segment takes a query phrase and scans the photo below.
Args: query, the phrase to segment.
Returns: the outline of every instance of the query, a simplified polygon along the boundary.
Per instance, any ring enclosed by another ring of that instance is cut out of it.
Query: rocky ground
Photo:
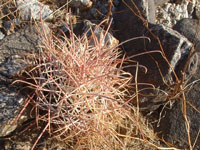
[[[71,33],[66,26],[71,25],[75,34],[80,36],[92,27],[101,23],[100,31],[97,31],[96,35],[101,38],[101,31],[105,32],[109,26],[111,26],[105,40],[111,47],[121,43],[120,48],[121,52],[125,55],[129,63],[124,64],[124,70],[132,74],[133,77],[132,90],[136,89],[140,91],[138,94],[140,111],[148,121],[149,125],[153,127],[153,132],[157,137],[154,144],[158,146],[152,146],[148,147],[146,143],[129,143],[127,149],[165,149],[169,148],[176,149],[192,149],[196,150],[200,149],[200,116],[199,112],[200,108],[199,82],[200,74],[199,53],[200,25],[200,1],[196,0],[70,0],[16,0],[0,1],[0,149],[5,150],[28,150],[32,148],[34,142],[41,132],[44,127],[42,123],[36,126],[35,119],[29,115],[29,109],[25,110],[14,126],[13,122],[21,111],[26,101],[26,96],[21,92],[20,85],[12,84],[15,79],[27,66],[27,60],[23,59],[28,55],[38,53],[41,43],[40,34],[44,31],[49,34],[52,33],[61,39],[63,33],[67,36]],[[66,149],[72,149],[69,144],[55,140],[45,133],[39,141],[36,149],[48,150],[53,149],[57,150]],[[132,99],[131,105],[137,105],[137,99]],[[136,69],[137,63],[140,67]]]

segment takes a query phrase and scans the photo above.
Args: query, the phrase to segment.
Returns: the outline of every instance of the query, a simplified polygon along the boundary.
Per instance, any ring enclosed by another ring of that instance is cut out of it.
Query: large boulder
[[[31,27],[28,27],[19,31],[7,36],[3,39],[0,42],[0,64],[8,58],[9,56],[14,55],[22,55],[28,52],[29,53],[33,53],[39,49],[38,44],[40,43],[39,34],[38,32],[43,32],[39,29],[41,29],[41,25],[40,27],[33,26],[29,26]],[[47,27],[45,24],[43,30],[44,28],[47,32]]]
[[[49,30],[46,24],[43,25],[33,26],[28,27],[17,32],[7,36],[3,39],[0,42],[0,74],[8,78],[9,76],[9,78],[13,76],[22,69],[24,69],[25,65],[24,56],[29,53],[29,54],[33,54],[37,52],[39,49],[39,45],[41,44],[41,40],[39,37],[42,32],[44,32],[48,33],[50,31]]]
[[[170,109],[166,111],[165,117],[161,122],[159,129],[159,132],[166,142],[169,142],[173,144],[177,147],[183,149],[189,149],[188,136],[188,134],[186,128],[186,124],[185,119],[183,115],[183,99],[181,99],[181,95],[180,94],[180,99],[176,99],[175,102],[174,106]],[[188,122],[190,127],[189,132],[190,137],[192,146],[194,145],[193,149],[196,150],[200,149],[200,138],[199,134],[200,130],[200,112],[199,114],[200,106],[200,97],[199,92],[200,94],[200,87],[199,89],[200,83],[199,81],[200,77],[200,64],[198,61],[198,66],[196,74],[193,74],[190,79],[184,87],[184,89],[186,100],[186,113]],[[200,56],[200,53],[197,54]]]
[[[139,14],[134,6],[130,1],[130,6],[134,8],[131,11],[126,5],[122,3],[118,10],[122,12],[115,16],[116,25],[115,27],[116,31],[115,35],[120,42],[122,42],[134,38],[144,36],[148,38],[140,38],[133,40],[129,41],[122,45],[122,49],[123,48],[128,57],[132,57],[131,60],[138,61],[140,65],[146,66],[148,71],[145,73],[144,69],[139,69],[138,76],[138,82],[143,83],[145,82],[150,83],[156,86],[161,86],[164,84],[163,79],[171,85],[175,79],[172,70],[175,70],[179,75],[184,66],[187,61],[189,55],[191,51],[193,51],[192,47],[192,43],[187,40],[184,36],[168,27],[162,26],[164,25],[151,24],[143,20],[142,16],[138,16]],[[135,76],[135,68],[129,68],[128,70]],[[149,53],[154,50],[160,51],[156,53]],[[133,56],[139,54],[141,54],[140,56],[134,57]],[[140,8],[140,3],[138,3],[138,7]],[[166,56],[167,61],[163,58]],[[147,52],[149,52],[148,54],[142,54]],[[171,66],[166,62],[168,61],[171,65]]]
[[[37,26],[31,26],[5,37],[4,39],[0,41],[0,137],[8,136],[12,132],[16,129],[21,122],[26,120],[28,118],[26,115],[22,115],[19,119],[19,120],[16,125],[13,121],[16,119],[17,115],[23,107],[24,103],[24,99],[19,90],[16,86],[10,84],[13,82],[13,77],[16,75],[26,67],[26,61],[24,60],[24,56],[29,53],[30,54],[37,53],[39,46],[40,43],[39,32],[41,32],[41,26],[35,27]],[[48,28],[44,25],[44,29],[48,32]]]

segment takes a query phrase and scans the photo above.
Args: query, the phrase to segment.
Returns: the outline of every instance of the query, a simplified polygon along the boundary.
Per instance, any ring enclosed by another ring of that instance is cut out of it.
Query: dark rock
[[[15,130],[18,125],[13,122],[15,118],[21,109],[22,109],[23,105],[23,97],[17,92],[16,87],[6,85],[5,83],[1,82],[0,83],[0,137],[3,137],[8,135],[13,131]],[[26,118],[25,116],[21,116],[20,119],[21,121],[25,119]]]
[[[36,29],[34,26],[33,28],[29,27],[30,28],[27,28],[15,33],[8,36],[7,37],[0,41],[0,63],[1,63],[8,57],[12,55],[19,54],[24,54],[28,52],[31,53],[37,50],[37,48],[39,41],[38,34]]]
[[[10,35],[5,37],[4,39],[0,41],[0,137],[6,136],[16,129],[20,122],[25,120],[28,116],[22,115],[17,123],[18,124],[13,124],[13,121],[19,112],[23,107],[24,101],[22,95],[21,95],[16,87],[10,85],[10,82],[12,82],[11,78],[21,71],[25,68],[26,64],[24,57],[27,54],[36,53],[39,47],[38,47],[41,42],[39,41],[41,41],[39,37],[38,32],[41,32],[41,26],[35,27],[37,26],[32,26]],[[48,33],[48,29],[44,24],[44,30]]]
[[[170,0],[171,3],[179,4],[183,3],[184,0]]]
[[[105,15],[108,13],[107,7],[105,5],[101,5],[101,7],[99,9],[100,12]]]
[[[189,41],[193,43],[196,50],[200,50],[200,24],[199,20],[195,19],[194,19],[184,18],[186,19],[181,19],[179,22],[178,20],[177,24],[172,28],[177,31],[186,37]]]
[[[182,149],[189,149],[188,144],[188,137],[185,124],[185,120],[183,116],[182,107],[183,107],[182,103],[183,103],[182,99],[176,99],[175,104],[171,110],[167,110],[166,117],[162,120],[160,126],[159,131],[160,133],[161,130],[162,134],[161,136],[168,142],[169,142]],[[198,110],[200,110],[200,97],[199,92],[200,94],[200,87],[199,89],[200,83],[199,81],[200,77],[200,63],[198,63],[198,65],[197,72],[193,75],[192,76],[188,83],[184,86],[185,88],[186,102],[187,100],[186,106],[187,104],[187,118],[189,122],[190,126],[190,130],[191,144],[193,145],[196,139],[196,143],[193,149],[195,150],[199,150],[200,148],[200,138],[199,134],[200,126],[200,113],[197,111]],[[192,108],[189,104],[189,103],[197,109]],[[199,52],[197,56],[200,56]]]
[[[195,8],[197,4],[195,2],[194,0],[194,3],[192,2],[193,3],[189,2],[187,6],[187,10],[189,18],[193,18],[196,19],[192,16],[194,16],[193,13],[195,12]]]
[[[102,45],[106,45],[108,47],[117,47],[117,46],[119,42],[110,32],[106,32],[104,29],[88,20],[84,20],[79,23],[73,26],[73,31],[76,36],[81,36],[79,37],[85,36],[85,38],[90,39],[91,39],[92,34],[96,34],[95,35],[100,43],[101,42]],[[61,30],[64,32],[67,37],[71,36],[70,35],[69,28],[70,27],[62,26]],[[96,43],[92,40],[90,40],[90,44],[93,45]]]
[[[119,5],[120,1],[119,3],[119,0],[114,0],[113,3],[115,6]]]
[[[14,75],[22,69],[23,69],[25,65],[24,56],[29,53],[29,54],[38,52],[39,46],[40,42],[41,44],[41,40],[39,38],[39,33],[37,33],[41,31],[41,25],[40,27],[33,26],[20,30],[20,31],[7,36],[3,39],[0,42],[0,74],[4,76],[10,77]],[[44,27],[45,32],[48,32],[48,29],[46,25],[42,26]]]
[[[160,88],[155,88],[157,89],[146,89],[142,91],[149,94],[148,95],[142,96],[140,98],[140,111],[145,114],[151,112],[155,112],[156,109],[156,111],[163,106],[160,106],[167,101],[168,96],[169,96],[167,92],[163,90],[160,90]],[[185,85],[189,81],[190,77],[196,73],[198,68],[197,66],[199,63],[199,57],[196,52],[188,61],[189,62],[184,74],[184,81]],[[179,64],[185,64],[187,63],[183,61],[182,63],[180,60]],[[176,70],[182,69],[181,67],[179,68],[176,67]]]
[[[195,19],[200,19],[200,10],[199,6],[195,6],[193,13],[194,20]]]
[[[123,2],[119,5],[120,8],[119,9],[123,10],[124,8],[125,13],[121,13],[119,14],[124,14],[130,12],[128,13],[134,15],[134,13],[138,15],[138,16],[142,15],[142,17],[147,20],[147,21],[151,23],[155,23],[155,7],[154,0],[137,0],[135,1],[127,0]],[[132,12],[129,10],[126,9],[132,9]],[[126,19],[127,21],[127,18],[123,18]]]
[[[5,21],[7,20],[3,21],[3,26],[4,32],[7,34],[5,35],[10,35],[13,31],[14,33],[15,27],[15,26],[19,25],[23,22],[21,20],[17,18],[18,19],[15,19],[7,21]]]
[[[172,67],[171,69],[160,53],[151,53],[131,58],[135,61],[138,61],[140,65],[146,66],[149,72],[145,73],[143,69],[139,69],[138,76],[138,82],[143,83],[145,82],[154,84],[155,86],[159,86],[163,85],[163,78],[169,83],[173,82],[172,78],[173,78],[172,68],[179,72],[180,72],[184,65],[187,59],[192,48],[192,44],[183,36],[177,32],[167,27],[160,25],[153,24],[149,24],[145,26],[146,22],[142,20],[131,11],[126,6],[122,4],[119,9],[123,13],[120,13],[115,17],[116,21],[116,37],[122,42],[130,39],[135,37],[136,38],[141,36],[145,36],[151,39],[149,42],[146,38],[133,40],[124,44],[123,43],[123,48],[128,57],[132,56],[146,52],[149,52],[153,50],[157,50],[161,52],[161,44],[166,57],[168,60]],[[135,76],[135,68],[129,68],[128,70]],[[138,12],[134,6],[131,6],[136,13]],[[161,43],[159,44],[158,37]],[[161,76],[160,71],[162,74]]]
[[[19,55],[12,55],[7,58],[9,59],[4,60],[6,61],[1,64],[0,65],[0,74],[6,76],[4,77],[10,78],[16,75],[17,74],[27,66],[27,64],[23,57]]]
[[[91,7],[92,3],[92,1],[90,0],[73,0],[71,1],[70,1],[69,5],[72,7],[79,8],[83,7],[87,8]]]
[[[36,139],[40,133],[42,131],[38,130],[42,128],[39,125],[37,128],[34,126],[33,125],[30,129],[25,132],[20,136],[19,135],[13,136],[11,140],[6,140],[1,146],[1,150],[31,150],[31,149],[33,145],[33,139]],[[35,148],[37,150],[70,150],[71,148],[71,147],[65,144],[66,143],[61,141],[54,139],[56,138],[48,138],[48,136],[46,135],[44,135],[39,142]]]

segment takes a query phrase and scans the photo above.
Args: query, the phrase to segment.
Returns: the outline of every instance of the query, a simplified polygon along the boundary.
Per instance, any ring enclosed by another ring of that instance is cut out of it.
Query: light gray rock
[[[147,0],[147,6],[148,4],[147,8],[148,7],[147,11],[148,9],[146,16],[147,16],[147,20],[151,23],[155,23],[155,17],[156,19],[155,14],[156,8],[154,0]]]
[[[156,23],[158,24],[162,24],[166,26],[171,27],[177,23],[180,19],[187,18],[192,18],[192,14],[194,10],[195,5],[197,0],[187,1],[189,0],[184,0],[180,3],[165,3],[164,5],[157,7],[156,12]]]
[[[41,3],[36,0],[17,0],[16,3],[22,20],[32,20],[30,19],[37,20],[41,20],[39,19],[48,20],[46,19],[51,20],[53,18],[52,11],[53,10],[50,10],[49,6],[45,5]]]
[[[160,6],[164,4],[165,3],[169,2],[171,0],[154,0],[154,2],[156,6]]]
[[[0,40],[2,40],[5,36],[0,30]]]

